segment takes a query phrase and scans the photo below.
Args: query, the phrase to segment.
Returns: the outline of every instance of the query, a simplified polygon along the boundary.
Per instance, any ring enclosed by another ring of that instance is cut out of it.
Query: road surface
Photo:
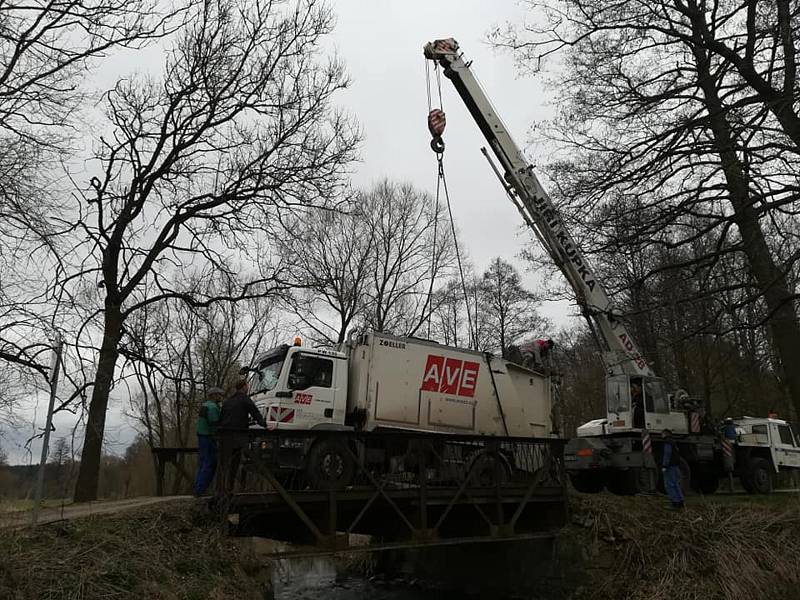
[[[62,520],[67,520],[94,515],[116,513],[135,508],[173,501],[190,499],[192,496],[165,496],[163,497],[142,497],[113,501],[98,501],[86,503],[72,504],[61,507],[40,509],[38,524],[49,523]],[[25,526],[31,523],[32,511],[19,511],[7,513],[0,513],[0,528]]]

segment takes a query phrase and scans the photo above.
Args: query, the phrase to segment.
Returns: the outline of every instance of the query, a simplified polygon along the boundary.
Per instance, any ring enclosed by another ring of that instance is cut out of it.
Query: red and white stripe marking
[[[642,436],[643,452],[646,454],[652,454],[652,445],[650,436],[647,431],[643,431]]]
[[[722,443],[722,447],[724,455],[727,457],[732,457],[733,455],[733,449],[731,441],[726,439],[723,439]]]
[[[288,423],[293,422],[295,415],[295,409],[291,408],[285,408],[277,406],[270,406],[266,420],[278,423]]]
[[[445,113],[439,109],[432,109],[428,116],[428,128],[432,136],[441,136],[444,132],[446,125]]]
[[[700,414],[697,412],[693,412],[691,415],[691,431],[694,433],[699,433],[701,425],[700,424]]]

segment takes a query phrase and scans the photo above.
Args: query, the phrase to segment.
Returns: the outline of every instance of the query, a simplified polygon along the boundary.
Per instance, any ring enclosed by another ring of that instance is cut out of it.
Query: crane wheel
[[[691,482],[691,488],[694,492],[704,494],[713,494],[718,490],[720,477],[716,469],[712,464],[696,464],[692,471]]]
[[[581,472],[570,473],[569,477],[572,484],[576,491],[584,493],[599,493],[604,489],[606,484],[605,477],[605,473],[601,471],[579,471]]]

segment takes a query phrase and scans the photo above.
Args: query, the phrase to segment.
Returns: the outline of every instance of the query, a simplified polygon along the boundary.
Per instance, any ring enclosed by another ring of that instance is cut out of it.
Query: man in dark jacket
[[[237,383],[235,393],[223,403],[218,427],[222,432],[222,437],[220,441],[220,449],[222,473],[219,479],[222,492],[226,494],[232,492],[239,467],[243,448],[246,446],[248,439],[246,435],[234,435],[237,430],[245,433],[249,427],[251,419],[262,427],[266,427],[266,422],[264,418],[259,412],[253,401],[248,394],[248,382],[243,379]]]

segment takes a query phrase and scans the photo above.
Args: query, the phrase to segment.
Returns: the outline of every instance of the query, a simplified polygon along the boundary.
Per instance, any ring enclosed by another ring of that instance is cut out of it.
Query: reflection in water
[[[428,590],[399,581],[386,582],[378,580],[373,581],[364,577],[337,575],[335,565],[330,561],[323,558],[305,560],[282,560],[277,563],[274,572],[275,600],[357,600],[366,599],[372,600],[452,600],[478,597],[468,596],[463,593],[454,593],[446,594],[438,590]]]
[[[275,600],[361,600],[367,598],[371,600],[424,600],[465,598],[464,594],[444,594],[440,591],[426,590],[406,586],[389,584],[376,584],[364,579],[352,577],[340,578],[324,582],[318,581],[315,585],[311,585],[307,582],[301,582],[296,585],[289,585],[281,590],[276,590]]]

